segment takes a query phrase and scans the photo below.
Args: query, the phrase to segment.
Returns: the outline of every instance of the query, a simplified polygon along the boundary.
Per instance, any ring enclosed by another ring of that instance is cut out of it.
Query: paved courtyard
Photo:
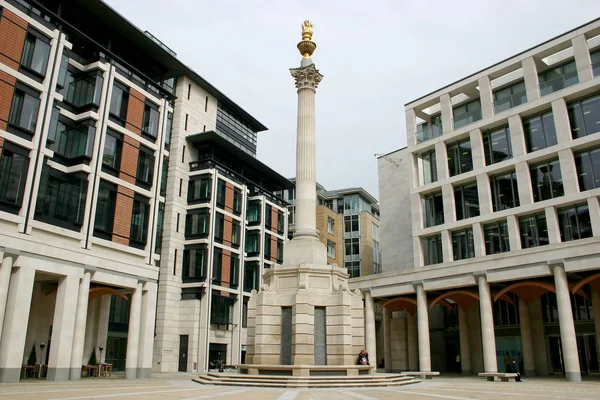
[[[192,374],[156,374],[152,379],[131,381],[117,378],[107,379],[83,379],[77,382],[49,382],[32,380],[17,384],[5,384],[0,386],[0,399],[13,399],[17,400],[42,399],[68,400],[83,399],[174,399],[197,400],[204,399],[237,400],[248,399],[271,400],[301,400],[324,399],[331,400],[354,399],[400,399],[404,400],[423,399],[453,399],[457,400],[470,399],[500,400],[515,399],[540,400],[545,399],[600,400],[600,376],[590,377],[582,383],[570,383],[558,378],[536,378],[524,379],[523,383],[486,382],[474,377],[457,377],[449,376],[398,388],[324,389],[278,389],[204,386],[190,381]]]

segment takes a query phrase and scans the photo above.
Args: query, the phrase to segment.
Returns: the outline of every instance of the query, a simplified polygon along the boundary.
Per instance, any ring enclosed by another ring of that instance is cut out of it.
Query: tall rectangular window
[[[216,212],[215,215],[215,223],[214,230],[215,228],[214,237],[215,241],[219,243],[223,243],[224,225],[224,216],[220,212]]]
[[[240,245],[241,237],[240,239],[241,233],[240,234],[241,230],[240,224],[239,222],[234,220],[232,223],[232,229],[231,240],[232,246],[237,249]]]
[[[345,248],[344,259],[346,261],[360,261],[360,238],[348,238],[344,240],[345,244]]]
[[[154,154],[153,150],[142,145],[140,145],[138,160],[137,172],[136,179],[140,185],[149,189],[152,185],[154,166]]]
[[[211,184],[212,180],[210,175],[203,175],[199,176],[195,176],[191,177],[188,186],[188,204],[195,204],[209,201],[211,196]]]
[[[3,145],[0,149],[0,209],[11,213],[18,214],[22,204],[29,163],[28,150],[12,144],[5,140]]]
[[[333,242],[329,240],[327,240],[327,256],[331,258],[335,258],[336,257],[335,252],[335,242]]]
[[[333,218],[329,217],[328,216],[327,227],[328,233],[332,234],[334,233],[334,229],[335,221]]]
[[[281,210],[277,212],[278,216],[278,225],[277,229],[279,234],[283,234],[285,230],[285,223],[284,214]]]
[[[272,206],[268,204],[266,205],[265,206],[265,227],[266,229],[270,229],[272,226]]]
[[[249,225],[255,225],[260,223],[261,217],[261,202],[258,200],[248,201],[247,215],[246,213],[247,220]]]
[[[242,209],[242,193],[240,189],[235,188],[234,190],[233,197],[233,213],[236,215],[241,215]]]
[[[123,137],[121,134],[109,129],[108,128],[104,140],[103,154],[102,157],[103,168],[106,167],[115,171],[119,170],[120,166],[121,159],[121,155],[123,143]]]
[[[541,97],[546,95],[570,86],[579,83],[575,59],[568,62],[558,66],[554,66],[540,74],[539,75],[539,84]]]
[[[559,197],[564,195],[564,191],[560,166],[558,158],[536,165],[530,166],[530,172],[533,189],[533,193],[534,201],[537,202],[554,198]]]
[[[160,255],[162,247],[163,229],[164,224],[165,202],[159,202],[159,206],[157,216],[156,230],[155,253]]]
[[[497,89],[493,92],[495,113],[499,113],[506,110],[527,102],[526,90],[524,80],[499,89]]]
[[[35,132],[38,117],[38,113],[40,104],[39,93],[21,84],[17,83],[14,92],[9,117],[9,122],[8,130],[20,136],[22,131],[28,135],[26,138],[29,139]]]
[[[344,265],[347,269],[349,276],[349,278],[353,278],[360,277],[361,275],[361,262],[359,261],[348,261],[344,263]]]
[[[416,135],[418,144],[423,142],[439,136],[443,133],[442,127],[441,114],[436,114],[438,115],[431,116],[431,122],[424,122],[418,125]]]
[[[48,132],[47,143],[47,148],[53,150],[55,157],[68,165],[74,165],[78,163],[86,163],[91,159],[93,150],[96,130],[94,121],[89,119],[76,123],[66,117],[59,114],[59,108],[54,108],[52,114],[52,121]]]
[[[454,188],[455,204],[456,214],[457,220],[460,220],[478,216],[480,215],[479,201],[478,196],[477,183],[473,183]]]
[[[229,284],[230,288],[236,289],[238,287],[239,283],[239,258],[236,254],[232,254],[230,258],[230,269]]]
[[[210,314],[211,324],[217,325],[217,329],[228,329],[228,325],[233,322],[233,310],[234,304],[236,300],[234,298],[221,296],[219,291],[214,291],[211,300],[211,312]]]
[[[148,136],[152,139],[156,139],[158,134],[159,120],[159,114],[158,107],[151,103],[145,103],[144,110],[142,126],[142,133]]]
[[[422,242],[424,261],[424,265],[431,265],[441,263],[443,262],[443,255],[442,248],[441,235],[435,235],[431,236],[422,238]]]
[[[191,282],[203,282],[206,278],[208,254],[208,250],[206,245],[191,245],[185,247],[183,254],[182,271],[182,280],[184,283]]]
[[[458,260],[466,259],[475,257],[473,231],[471,227],[466,229],[452,232],[453,255],[455,261]]]
[[[510,134],[510,130],[508,126],[506,126],[486,132],[483,136],[484,153],[485,155],[486,165],[490,165],[512,158],[512,152]]]
[[[548,232],[545,214],[543,213],[519,218],[519,225],[521,240],[521,244],[523,249],[541,246],[549,244]]]
[[[79,231],[83,222],[85,210],[85,206],[87,190],[87,176],[74,174],[70,175],[52,169],[47,165],[43,165],[42,176],[38,193],[38,199],[36,204],[35,219],[72,230]]]
[[[111,98],[110,109],[110,117],[114,118],[118,122],[122,124],[126,121],[129,95],[129,89],[123,85],[115,81],[113,87]]]
[[[493,207],[493,211],[495,212],[511,208],[519,207],[519,198],[516,172],[512,171],[501,175],[490,176],[490,183]]]
[[[447,146],[448,167],[450,176],[453,176],[468,172],[473,170],[472,154],[470,140],[469,139],[453,144]]]
[[[423,173],[423,180],[424,184],[429,184],[438,181],[437,172],[436,154],[434,150],[421,154]]]
[[[596,50],[590,54],[592,70],[593,70],[593,75],[595,76],[599,76],[600,74],[600,50]]]
[[[600,95],[596,95],[568,104],[568,112],[573,140],[574,139],[600,132]]]
[[[596,188],[600,188],[600,147],[583,151],[575,155],[575,162],[578,176],[579,190],[582,191],[590,190]]]
[[[224,208],[225,206],[226,188],[226,184],[224,180],[219,179],[217,183],[216,203],[220,208]]]
[[[168,177],[169,157],[165,155],[163,155],[163,159],[162,168],[160,179],[160,189],[159,193],[161,196],[165,196],[166,194],[167,183]],[[181,179],[180,182],[180,188],[182,184],[182,183]]]
[[[110,240],[112,236],[115,210],[116,204],[117,186],[104,180],[101,180],[99,185],[94,226],[94,236],[109,240]]]
[[[467,103],[453,108],[453,113],[454,129],[457,129],[461,127],[477,121],[482,118],[481,106],[480,99],[476,99]]]
[[[222,278],[222,265],[223,261],[222,258],[223,256],[221,248],[215,247],[213,254],[213,258],[212,279],[213,283],[220,285]]]
[[[251,292],[253,290],[258,290],[259,286],[259,277],[260,265],[255,262],[246,262],[244,269],[244,286],[243,290],[247,292]]]
[[[558,216],[561,240],[563,242],[591,237],[593,236],[589,209],[587,204],[581,204],[558,210]]]
[[[29,28],[25,40],[21,58],[21,67],[30,72],[33,72],[40,77],[45,77],[50,51],[50,40],[44,35],[33,29]]]
[[[526,142],[527,152],[532,152],[546,148],[557,144],[557,135],[552,111],[548,111],[525,119],[523,121],[523,125]]]
[[[283,262],[283,242],[281,239],[277,239],[277,247],[276,251],[277,257],[277,263],[282,264]]]
[[[195,239],[206,238],[208,237],[210,216],[208,208],[201,208],[188,211],[186,218],[186,222],[185,233],[186,240]]]
[[[169,112],[167,112],[167,120],[165,132],[165,137],[164,146],[166,150],[169,150],[171,141],[172,128],[173,120],[173,113]]]
[[[344,216],[344,237],[351,237],[358,236],[360,232],[359,221],[359,217],[358,213],[353,215],[348,215]]]
[[[265,233],[264,238],[264,251],[263,256],[266,260],[270,260],[272,259],[271,254],[271,244],[272,246],[271,239],[271,235]]]
[[[130,246],[141,248],[143,249],[147,241],[148,231],[149,209],[149,200],[143,196],[135,195],[133,203],[133,207],[131,220],[130,239]]]
[[[442,192],[438,192],[436,193],[432,193],[424,196],[425,212],[425,227],[430,227],[442,224],[444,223],[444,218],[443,199]]]
[[[250,230],[252,231],[247,231],[245,245],[245,251],[249,257],[254,257],[259,255],[260,249],[260,231],[256,230]]]
[[[484,233],[486,252],[487,255],[495,254],[510,251],[509,235],[506,221],[500,221],[500,222],[484,225]]]

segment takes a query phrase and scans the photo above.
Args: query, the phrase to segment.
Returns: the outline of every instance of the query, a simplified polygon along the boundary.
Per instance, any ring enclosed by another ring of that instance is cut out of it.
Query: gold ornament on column
[[[297,44],[297,48],[303,56],[303,57],[307,58],[311,57],[317,46],[315,42],[312,40],[313,30],[313,26],[310,21],[307,20],[302,23],[302,40]]]

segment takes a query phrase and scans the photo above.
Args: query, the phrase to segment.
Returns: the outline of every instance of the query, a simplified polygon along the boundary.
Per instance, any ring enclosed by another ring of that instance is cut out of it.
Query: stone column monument
[[[351,292],[348,288],[348,276],[346,268],[327,264],[326,248],[318,239],[316,227],[315,96],[317,87],[323,78],[310,57],[316,48],[316,43],[312,41],[313,27],[309,21],[304,21],[302,28],[302,39],[297,46],[303,57],[299,68],[290,69],[298,94],[296,171],[296,230],[293,239],[284,246],[284,265],[273,267],[264,274],[264,283],[258,293],[254,293],[249,302],[248,315],[247,368],[249,373],[264,373],[270,369],[287,370],[294,375],[307,375],[329,369],[350,375],[359,373],[356,367],[358,353],[364,348],[364,317],[362,296],[359,291]],[[370,364],[375,365],[376,360],[372,359]]]

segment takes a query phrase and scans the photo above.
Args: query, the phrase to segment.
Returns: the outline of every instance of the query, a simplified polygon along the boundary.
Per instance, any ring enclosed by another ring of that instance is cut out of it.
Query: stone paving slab
[[[155,374],[150,380],[125,380],[116,376],[110,379],[102,378],[92,378],[66,382],[48,382],[41,380],[31,380],[16,384],[8,384],[0,385],[0,400],[70,400],[93,399],[128,400],[136,399],[163,400],[199,400],[208,399],[231,400],[349,400],[426,400],[446,399],[461,400],[503,400],[512,399],[539,400],[600,400],[600,376],[587,377],[584,382],[571,383],[559,378],[524,378],[524,382],[488,382],[476,377],[460,377],[446,376],[404,387],[377,388],[293,389],[279,389],[201,385],[191,381],[192,374]]]

